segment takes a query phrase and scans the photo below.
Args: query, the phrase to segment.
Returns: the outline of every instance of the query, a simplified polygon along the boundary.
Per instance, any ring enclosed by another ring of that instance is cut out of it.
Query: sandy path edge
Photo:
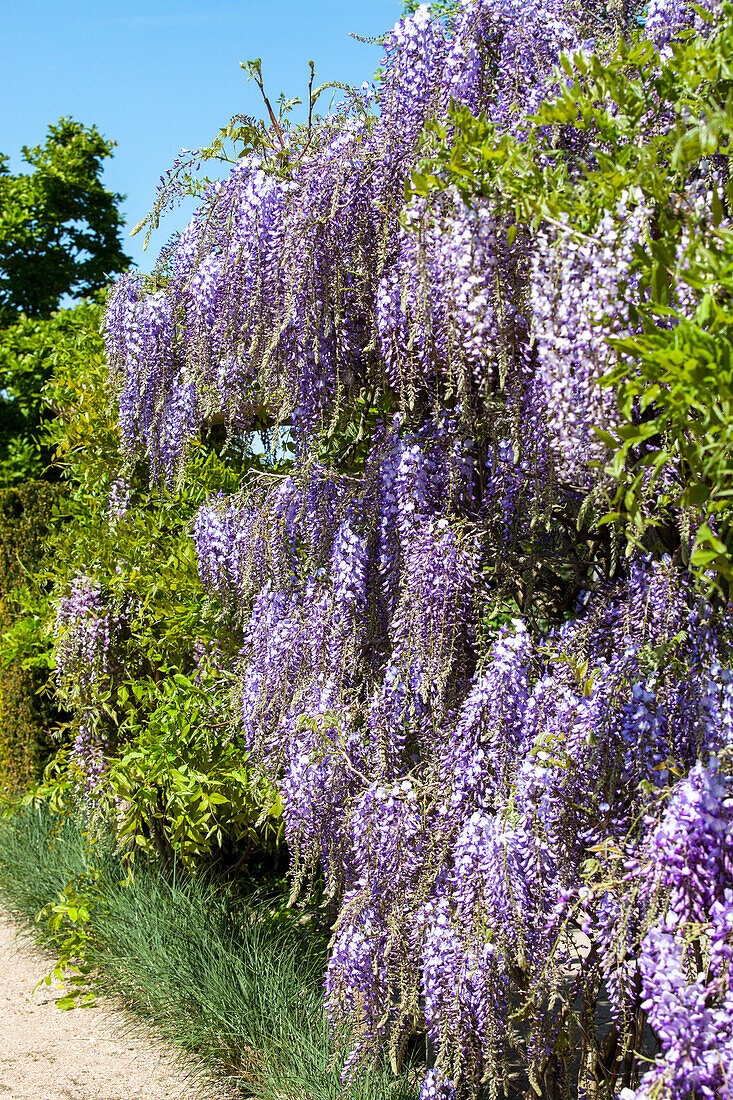
[[[120,1009],[103,997],[93,1005],[62,1012],[55,1003],[63,992],[46,986],[33,993],[34,986],[49,969],[53,961],[33,945],[5,911],[0,909],[0,1100],[223,1100],[232,1095],[217,1085],[203,1085],[188,1077],[174,1059],[170,1047],[130,1034],[130,1024]]]

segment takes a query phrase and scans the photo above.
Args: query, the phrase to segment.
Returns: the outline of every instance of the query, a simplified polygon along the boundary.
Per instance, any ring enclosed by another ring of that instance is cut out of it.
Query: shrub
[[[49,731],[58,720],[58,714],[50,696],[47,671],[41,666],[26,663],[23,655],[14,655],[11,648],[0,662],[0,781],[6,793],[17,792],[40,777],[54,745]],[[58,488],[43,481],[33,481],[0,491],[0,637],[17,628],[21,605],[28,600],[29,578],[44,565],[47,538],[55,520],[59,496]],[[26,618],[22,627],[33,632],[34,624]]]
[[[5,558],[14,586],[14,614],[4,641],[5,660],[25,676],[13,688],[26,696],[12,705],[15,724],[33,703],[32,689],[52,670],[54,702],[65,718],[60,734],[70,751],[65,767],[117,824],[131,851],[156,850],[165,861],[177,857],[184,865],[214,857],[240,868],[245,855],[278,848],[280,812],[277,797],[261,773],[250,775],[235,736],[223,753],[210,727],[222,727],[222,690],[211,691],[210,664],[224,670],[238,639],[202,587],[189,534],[189,523],[205,496],[235,486],[241,465],[258,461],[237,451],[214,431],[191,447],[192,476],[185,487],[162,492],[149,478],[145,463],[125,463],[107,377],[98,306],[89,301],[34,325],[28,359],[42,352],[53,369],[41,396],[53,412],[43,440],[63,490],[39,483],[37,499],[53,504],[53,521],[31,529],[14,525]],[[25,514],[20,503],[30,491],[8,490],[8,515]],[[38,775],[31,767],[17,776],[17,786]],[[22,571],[16,552],[24,538],[28,544]]]

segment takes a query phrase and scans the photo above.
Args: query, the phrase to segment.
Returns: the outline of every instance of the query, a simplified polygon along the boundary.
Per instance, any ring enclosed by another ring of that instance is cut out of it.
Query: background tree
[[[124,196],[105,189],[101,177],[104,161],[111,156],[115,143],[104,138],[94,126],[87,127],[69,118],[63,118],[49,128],[45,144],[31,148],[23,146],[23,158],[34,171],[13,176],[8,170],[6,156],[0,157],[0,318],[6,324],[22,312],[30,316],[46,316],[58,307],[64,295],[84,296],[105,286],[112,275],[126,269],[131,262],[122,249],[120,234],[124,222],[118,207]]]
[[[131,259],[123,253],[120,234],[124,223],[118,208],[123,196],[105,189],[101,177],[105,160],[111,156],[115,143],[104,138],[94,126],[87,127],[67,117],[50,126],[44,145],[23,148],[24,159],[34,171],[14,175],[9,172],[7,156],[0,154],[0,485],[13,485],[43,473],[48,459],[37,440],[41,423],[54,412],[45,406],[40,395],[52,369],[54,341],[44,327],[51,313],[58,309],[65,297],[85,297],[103,288],[114,274],[127,269]]]
[[[59,521],[59,488],[46,483],[61,476],[61,467],[52,465],[53,447],[43,442],[45,430],[58,411],[41,393],[58,362],[77,376],[98,342],[98,306],[86,304],[76,309],[58,309],[64,298],[93,295],[131,262],[123,252],[120,237],[123,222],[118,208],[122,196],[105,189],[101,179],[103,164],[115,147],[94,128],[63,118],[49,129],[45,144],[22,150],[31,172],[14,175],[8,171],[8,157],[0,155],[0,634],[39,622],[37,611],[22,616],[24,586],[31,571],[41,568],[40,537]],[[49,729],[59,717],[46,690],[48,674],[43,662],[5,654],[0,660],[0,788],[11,789],[38,776],[50,748]]]

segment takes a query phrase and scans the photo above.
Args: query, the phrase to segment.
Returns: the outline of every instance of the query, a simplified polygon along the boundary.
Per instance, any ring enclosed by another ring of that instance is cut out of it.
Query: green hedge
[[[41,667],[30,667],[22,657],[6,654],[0,664],[0,788],[7,794],[18,792],[40,777],[54,746],[48,729],[59,719],[48,692],[48,671]],[[0,637],[7,634],[16,623],[22,593],[29,583],[29,575],[42,565],[44,554],[44,539],[52,523],[59,487],[42,481],[31,481],[0,491]]]

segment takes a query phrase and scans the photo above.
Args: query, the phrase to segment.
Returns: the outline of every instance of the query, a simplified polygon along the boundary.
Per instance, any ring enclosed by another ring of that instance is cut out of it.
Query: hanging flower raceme
[[[54,650],[58,696],[65,705],[76,710],[80,715],[71,750],[70,760],[76,775],[87,794],[93,796],[99,787],[106,769],[105,755],[108,745],[103,723],[100,718],[99,692],[109,681],[115,663],[114,644],[119,622],[106,601],[99,581],[87,574],[79,574],[73,578],[69,591],[58,601],[54,631]]]
[[[105,601],[100,584],[95,578],[80,573],[73,580],[69,592],[59,600],[54,630],[57,676],[62,694],[69,697],[87,694],[107,674],[114,623],[110,610]]]
[[[630,209],[628,203],[622,203],[613,217],[608,214],[587,241],[570,230],[539,234],[533,254],[532,287],[533,324],[537,342],[538,380],[544,400],[551,444],[558,476],[584,488],[598,480],[607,451],[596,430],[613,431],[620,417],[613,390],[599,385],[600,379],[611,370],[613,360],[608,338],[630,334],[629,307],[635,295],[630,271],[635,249],[646,229],[647,213],[642,204]]]
[[[657,890],[670,897],[668,905],[643,938],[639,963],[642,980],[642,1009],[648,1013],[649,1023],[661,1040],[661,1051],[635,1095],[640,1100],[658,1096],[680,1100],[694,1093],[709,1100],[728,1100],[733,1094],[733,995],[731,988],[733,953],[733,784],[714,756],[707,765],[697,764],[676,791],[658,827],[650,834],[647,851],[650,872],[645,891]]]

